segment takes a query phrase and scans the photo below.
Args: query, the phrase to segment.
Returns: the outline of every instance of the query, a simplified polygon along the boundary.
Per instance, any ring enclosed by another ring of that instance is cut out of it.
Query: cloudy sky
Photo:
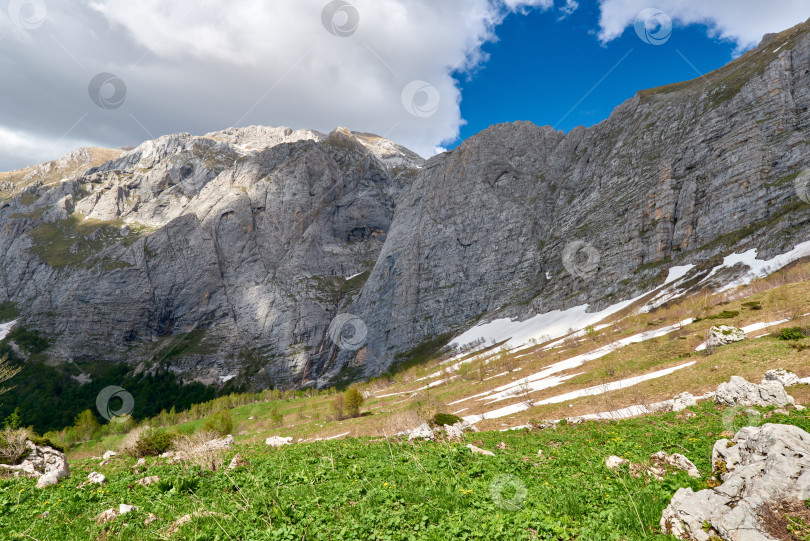
[[[0,171],[52,159],[79,145],[126,146],[173,132],[201,134],[231,126],[259,124],[331,131],[336,125],[383,135],[428,156],[495,122],[523,119],[564,129],[603,121],[611,109],[638,89],[690,78],[719,66],[757,43],[764,33],[780,31],[810,17],[808,0],[385,0],[108,0],[0,0],[0,103]]]

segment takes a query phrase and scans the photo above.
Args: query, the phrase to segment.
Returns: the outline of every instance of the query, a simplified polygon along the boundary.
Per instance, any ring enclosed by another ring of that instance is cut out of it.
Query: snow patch
[[[3,340],[9,333],[17,322],[17,320],[15,320],[5,323],[0,323],[0,340]]]

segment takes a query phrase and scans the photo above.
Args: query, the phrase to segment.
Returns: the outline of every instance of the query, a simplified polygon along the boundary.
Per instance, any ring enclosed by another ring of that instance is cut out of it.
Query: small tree
[[[364,399],[361,393],[354,387],[350,387],[346,392],[344,398],[344,405],[350,417],[357,417],[360,413],[360,408],[364,402]]]
[[[76,435],[80,441],[87,441],[91,439],[93,435],[100,427],[100,425],[91,410],[87,409],[77,415],[74,421],[74,427],[76,431]]]
[[[336,395],[331,404],[331,407],[335,414],[337,420],[341,420],[343,418],[344,406],[344,396],[345,395],[341,394]]]
[[[19,367],[12,367],[8,361],[8,356],[2,356],[0,359],[0,383],[1,383],[10,379],[22,369]],[[10,387],[0,387],[0,395],[10,390]]]

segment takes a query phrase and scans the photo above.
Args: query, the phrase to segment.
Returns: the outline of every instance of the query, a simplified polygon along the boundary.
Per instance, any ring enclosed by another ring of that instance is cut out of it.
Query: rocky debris
[[[190,522],[194,518],[199,518],[209,516],[223,516],[219,513],[216,513],[208,511],[197,511],[193,513],[185,515],[174,521],[166,531],[166,536],[170,536],[177,532],[182,526]]]
[[[727,325],[718,325],[710,328],[710,336],[706,343],[707,347],[717,347],[745,340],[746,338],[746,333],[741,329]]]
[[[467,444],[467,446],[466,447],[470,449],[472,453],[476,454],[480,454],[488,456],[495,456],[493,452],[480,448],[475,445],[471,444]]]
[[[721,478],[723,484],[694,493],[690,488],[682,488],[677,491],[663,514],[660,522],[662,531],[684,540],[709,541],[713,537],[725,540],[776,541],[767,534],[759,516],[759,510],[768,505],[792,500],[807,501],[810,497],[810,434],[794,425],[766,424],[759,427],[744,427],[731,440],[721,439],[715,443],[712,454],[713,472]]]
[[[114,508],[110,508],[105,510],[100,513],[96,520],[96,524],[103,524],[112,521],[116,519],[118,515],[118,511]]]
[[[144,525],[146,526],[158,520],[159,520],[157,516],[152,513],[149,513],[144,521]]]
[[[743,378],[738,376],[732,376],[729,382],[721,383],[715,393],[714,399],[716,403],[727,407],[744,406],[773,406],[782,407],[794,404],[794,399],[788,395],[780,382],[775,380],[765,380],[759,385],[747,381]]]
[[[223,438],[210,440],[203,445],[206,450],[222,450],[230,448],[234,444],[234,440],[233,436],[229,434]]]
[[[760,385],[764,384],[769,381],[776,381],[786,388],[800,383],[800,379],[797,375],[790,371],[782,369],[767,370]]]
[[[450,440],[457,440],[462,439],[465,432],[469,431],[478,432],[478,429],[467,421],[461,420],[452,425],[445,425],[443,428],[445,432],[445,437]]]
[[[26,439],[25,446],[28,453],[19,465],[8,465],[0,464],[0,467],[15,471],[15,474],[22,474],[31,477],[38,477],[37,488],[43,488],[57,483],[71,474],[65,454],[49,446],[38,446]]]
[[[610,455],[606,460],[606,465],[609,469],[614,470],[623,465],[631,463],[626,459],[614,455]]]
[[[146,459],[142,457],[138,459],[134,467],[140,467],[145,466],[146,462]]]
[[[651,461],[655,464],[662,465],[668,465],[684,471],[691,477],[696,478],[700,478],[701,474],[695,465],[687,458],[683,454],[675,453],[670,455],[663,451],[660,451],[650,456]]]
[[[106,461],[110,460],[112,457],[117,456],[117,453],[111,450],[108,450],[103,454],[102,459]]]
[[[245,460],[237,453],[232,459],[228,467],[230,469],[235,469],[239,467],[243,467],[251,464],[246,460]]]
[[[97,484],[99,485],[104,484],[107,482],[106,476],[97,472],[93,472],[88,475],[87,480],[79,484],[76,488],[83,488],[88,485]]]
[[[138,507],[133,505],[123,504],[123,503],[119,505],[119,515],[123,515],[133,511],[138,511]]]
[[[265,441],[266,445],[274,447],[279,448],[285,445],[292,445],[293,437],[284,437],[274,436],[266,439]]]
[[[674,397],[673,400],[672,411],[677,412],[685,410],[688,407],[695,406],[697,403],[697,399],[691,394],[687,392],[682,392]]]
[[[168,451],[159,455],[160,458],[165,458],[169,459],[174,458],[176,453],[173,451]]]
[[[408,436],[408,441],[412,441],[418,439],[429,440],[433,441],[435,438],[434,432],[427,423],[423,423],[418,427],[410,432]]]
[[[505,442],[499,442],[496,446],[497,449],[501,450],[505,450],[509,447],[508,446]]]
[[[143,478],[136,481],[137,484],[142,486],[146,486],[157,483],[161,480],[159,476],[149,476]]]

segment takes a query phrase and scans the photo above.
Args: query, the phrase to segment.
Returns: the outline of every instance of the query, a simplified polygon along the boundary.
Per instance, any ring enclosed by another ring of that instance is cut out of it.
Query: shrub
[[[433,421],[436,426],[453,425],[463,419],[455,415],[446,413],[436,413],[433,419]]]
[[[336,395],[331,404],[331,408],[335,414],[336,419],[340,421],[343,417],[344,407],[344,396],[345,395],[341,394]]]
[[[76,434],[80,441],[87,441],[91,439],[94,433],[100,429],[100,425],[91,410],[87,409],[77,415],[74,421],[74,426]]]
[[[0,463],[13,465],[19,463],[28,452],[25,446],[26,440],[30,438],[31,434],[28,429],[17,429],[5,428],[0,433]]]
[[[213,448],[206,443],[217,438],[219,434],[215,432],[206,431],[202,431],[194,434],[181,436],[174,440],[173,444],[176,451],[175,457],[180,460],[186,465],[194,465],[214,471],[218,470],[223,465],[223,459],[226,449],[220,448]]]
[[[761,310],[762,308],[760,301],[750,301],[742,303],[742,306],[749,308],[751,310]]]
[[[714,315],[709,316],[705,319],[728,319],[733,318],[739,315],[739,311],[733,310],[724,310],[719,313]]]
[[[223,436],[234,433],[234,424],[229,410],[223,410],[208,417],[205,421],[202,427],[204,431],[215,432],[220,435]]]
[[[284,416],[279,410],[277,405],[274,405],[270,411],[270,416],[271,422],[274,427],[279,427],[283,425],[284,420]]]
[[[174,435],[168,432],[152,430],[147,430],[142,433],[138,439],[131,453],[136,457],[156,456],[166,452],[173,445]]]
[[[192,475],[175,475],[177,476],[164,477],[157,483],[156,487],[160,492],[193,493],[199,483],[199,477]]]
[[[357,417],[360,413],[360,408],[364,402],[364,399],[361,393],[354,387],[350,387],[346,392],[344,396],[344,405],[350,417]]]
[[[805,332],[801,328],[797,327],[793,327],[787,328],[781,330],[779,334],[779,340],[799,340],[805,338],[806,336]]]

